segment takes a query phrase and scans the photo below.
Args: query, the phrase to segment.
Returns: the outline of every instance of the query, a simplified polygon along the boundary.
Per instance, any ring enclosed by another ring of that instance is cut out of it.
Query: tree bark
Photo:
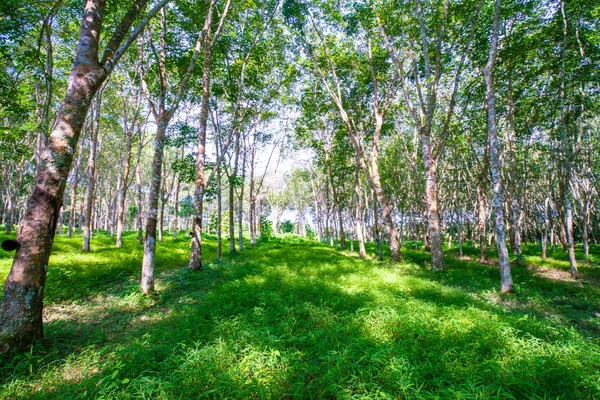
[[[430,136],[424,132],[421,135],[424,163],[426,178],[426,194],[427,216],[429,237],[431,242],[431,248],[432,262],[431,269],[434,271],[444,271],[444,265],[438,208],[437,199],[437,185],[436,178],[437,162],[432,156],[431,151]]]
[[[211,30],[213,7],[214,2],[211,2],[205,21],[205,29],[206,31],[203,45],[203,65],[202,92],[199,127],[199,135],[196,160],[196,174],[194,198],[194,212],[191,245],[189,268],[191,270],[199,270],[203,269],[202,260],[202,228],[203,206],[204,194],[207,182],[205,176],[205,160],[207,128],[209,109],[210,90],[211,64],[212,51],[211,40]]]
[[[144,241],[144,253],[142,267],[141,287],[144,294],[152,294],[154,291],[154,271],[157,233],[158,205],[161,183],[165,133],[170,119],[170,113],[164,111],[157,122],[157,130],[154,145],[155,150],[152,163],[151,178],[149,193],[148,210],[146,220],[145,229],[146,233]]]
[[[499,261],[501,280],[501,291],[504,293],[511,291],[513,285],[508,256],[504,226],[503,194],[503,190],[501,178],[501,161],[499,151],[498,137],[496,120],[495,97],[495,93],[493,83],[493,73],[494,65],[497,53],[499,24],[501,5],[501,0],[495,0],[495,9],[491,43],[488,61],[484,69],[485,80],[486,84],[486,99],[488,111],[488,120],[489,138],[490,156],[493,191],[494,195],[493,199],[496,245],[497,243]]]
[[[478,260],[480,262],[488,262],[487,245],[486,218],[487,212],[487,190],[488,176],[490,167],[489,150],[489,146],[486,146],[484,153],[484,157],[479,176],[479,180],[477,190],[478,202],[477,213],[478,217],[477,222],[477,229],[479,240],[480,254]]]
[[[96,162],[98,142],[99,121],[101,104],[101,96],[100,92],[96,98],[96,102],[92,108],[92,122],[90,126],[90,151],[88,164],[87,183],[87,195],[83,230],[84,236],[82,252],[90,252],[90,244],[92,233],[92,213],[95,196],[96,172]]]
[[[364,235],[363,236],[362,226],[363,220],[362,222],[361,201],[361,192],[359,176],[358,169],[356,169],[355,176],[354,186],[355,204],[355,226],[356,236],[358,241],[359,247],[359,254],[360,258],[366,258],[366,253]]]

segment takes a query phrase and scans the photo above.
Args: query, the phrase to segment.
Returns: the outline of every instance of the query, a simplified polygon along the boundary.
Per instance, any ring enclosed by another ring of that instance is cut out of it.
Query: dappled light
[[[185,251],[189,242],[165,237],[157,264],[156,297],[143,296],[138,289],[139,266],[134,261],[141,250],[134,235],[125,235],[123,248],[115,250],[109,236],[98,235],[94,253],[77,253],[81,238],[58,238],[48,278],[49,291],[44,316],[46,331],[45,340],[23,355],[3,356],[1,398],[24,397],[81,398],[139,396],[162,398],[231,397],[236,398],[283,398],[377,396],[420,398],[432,396],[519,397],[558,397],[567,392],[580,399],[598,396],[598,342],[600,331],[596,313],[600,306],[600,288],[583,280],[584,292],[577,281],[561,281],[559,285],[536,273],[540,266],[515,271],[516,293],[497,297],[494,282],[499,279],[494,268],[447,257],[448,273],[432,276],[421,263],[426,253],[405,250],[407,260],[393,266],[375,260],[361,260],[345,252],[295,236],[276,238],[236,256],[225,254],[223,261],[216,260],[215,238],[206,238],[206,271],[196,272],[186,269]],[[589,272],[597,274],[597,264]]]

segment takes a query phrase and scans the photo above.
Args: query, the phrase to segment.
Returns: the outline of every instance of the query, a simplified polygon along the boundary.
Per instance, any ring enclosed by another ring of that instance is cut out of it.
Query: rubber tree
[[[490,158],[493,192],[493,206],[496,243],[497,245],[501,279],[501,290],[503,293],[510,292],[513,287],[512,277],[510,267],[506,242],[504,210],[503,189],[501,177],[502,163],[500,156],[498,139],[494,84],[493,75],[494,65],[496,61],[498,47],[501,4],[501,0],[495,0],[494,16],[488,60],[484,70],[486,86],[486,100],[488,116]]]

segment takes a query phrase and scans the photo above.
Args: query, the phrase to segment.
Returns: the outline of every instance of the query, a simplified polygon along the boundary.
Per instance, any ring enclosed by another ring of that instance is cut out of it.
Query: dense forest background
[[[137,1],[71,0],[26,2],[6,0],[0,4],[0,214],[6,235],[5,250],[16,250],[10,273],[6,270],[0,320],[0,347],[3,351],[35,342],[43,337],[43,299],[48,263],[55,235],[71,239],[85,253],[95,253],[110,238],[113,248],[124,247],[124,237],[134,231],[140,246],[141,292],[155,293],[155,269],[163,240],[182,240],[191,245],[183,249],[189,270],[206,271],[205,240],[213,241],[216,260],[246,251],[282,233],[293,233],[363,257],[396,262],[414,251],[425,251],[424,266],[435,271],[449,270],[448,255],[501,268],[499,288],[504,294],[515,290],[511,269],[527,267],[526,254],[544,260],[558,248],[566,253],[571,280],[579,278],[581,265],[592,265],[600,234],[600,6],[594,1],[499,0],[425,1],[258,1],[211,0]]]

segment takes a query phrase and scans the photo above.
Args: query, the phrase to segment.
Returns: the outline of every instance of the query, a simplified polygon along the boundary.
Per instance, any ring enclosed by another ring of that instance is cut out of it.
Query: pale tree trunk
[[[526,200],[520,194],[522,191],[520,187],[521,183],[517,176],[517,169],[515,156],[516,152],[516,138],[515,107],[512,91],[512,69],[510,69],[508,83],[508,122],[509,128],[507,134],[506,141],[509,145],[505,162],[510,164],[509,175],[509,180],[512,182],[511,189],[510,211],[506,211],[512,216],[512,232],[511,245],[513,249],[513,253],[516,257],[518,267],[523,265],[523,257],[521,245],[521,236],[523,212],[519,203],[519,198],[524,204]]]
[[[521,232],[523,213],[517,200],[514,197],[511,202],[511,207],[513,223],[513,232],[514,238],[513,240],[514,244],[513,253],[517,259],[517,263],[519,266],[523,266],[523,257],[521,245]]]
[[[53,128],[36,173],[36,184],[21,220],[17,237],[20,246],[15,255],[10,273],[6,281],[0,312],[0,352],[16,347],[25,347],[43,337],[42,309],[44,289],[57,218],[78,139],[92,99],[125,50],[129,47],[131,40],[123,42],[133,22],[145,5],[144,1],[137,2],[125,16],[109,41],[101,63],[98,62],[98,45],[105,5],[105,0],[88,0],[86,4],[73,67],[70,74],[64,100],[56,118]],[[153,8],[129,37],[140,31],[152,16]],[[167,2],[161,2],[161,8]]]
[[[141,90],[135,94],[133,115],[129,119],[129,113],[125,111],[123,124],[125,132],[125,145],[124,164],[121,179],[121,184],[118,189],[118,208],[116,226],[116,247],[119,248],[122,246],[122,238],[124,229],[125,211],[125,205],[128,191],[130,184],[131,162],[133,143],[133,137],[139,113],[141,102]],[[125,110],[127,110],[126,100],[124,97],[123,105]],[[141,133],[137,136],[140,143],[142,139]]]
[[[501,5],[501,0],[495,0],[495,7],[492,37],[488,61],[484,69],[486,85],[486,99],[488,111],[488,119],[490,158],[492,177],[493,191],[494,195],[493,200],[496,243],[497,244],[500,270],[501,280],[501,291],[504,293],[512,291],[513,285],[508,256],[504,226],[503,193],[503,189],[501,179],[501,161],[499,151],[498,137],[496,120],[495,95],[493,84],[493,73],[494,65],[497,53],[499,24]]]
[[[90,151],[88,164],[87,181],[87,195],[83,229],[84,233],[82,252],[90,252],[90,242],[92,234],[92,213],[95,195],[96,167],[96,162],[98,142],[99,121],[101,102],[101,94],[99,93],[95,103],[92,107],[92,122],[90,128]]]
[[[174,208],[174,214],[172,223],[173,235],[173,240],[177,239],[178,229],[178,224],[179,202],[180,190],[181,184],[181,180],[179,175],[178,174],[176,178],[177,180],[175,191]],[[185,149],[182,149],[182,155],[184,150]]]
[[[550,227],[550,217],[549,219],[550,211],[550,195],[548,195],[544,202],[544,223],[542,231],[542,238],[541,242],[542,248],[542,253],[541,255],[542,259],[546,259],[547,255],[547,243]]]
[[[488,262],[487,245],[486,218],[487,214],[487,191],[488,175],[490,167],[489,150],[489,146],[486,146],[484,153],[484,157],[479,176],[477,190],[477,194],[478,198],[477,203],[477,229],[479,240],[480,254],[478,260],[480,262]]]
[[[382,252],[381,239],[379,223],[379,209],[377,199],[375,195],[373,198],[374,207],[373,205],[374,221],[374,238],[376,242],[377,250],[377,257],[379,261],[383,260]]]
[[[432,64],[429,51],[430,41],[428,33],[428,24],[422,13],[420,0],[416,0],[415,17],[419,24],[420,42],[422,48],[423,70],[425,75],[424,84],[419,80],[416,70],[418,61],[414,57],[413,62],[415,72],[413,83],[417,88],[419,108],[415,107],[406,83],[403,62],[404,57],[400,57],[396,54],[383,26],[379,24],[379,31],[390,54],[398,75],[405,101],[421,138],[425,171],[425,177],[427,212],[427,234],[431,243],[432,263],[432,270],[444,270],[437,191],[437,164],[444,147],[449,131],[450,121],[454,111],[455,100],[463,67],[475,34],[474,24],[470,31],[468,39],[457,64],[452,82],[452,89],[446,112],[438,146],[435,152],[432,150],[431,137],[434,116],[436,115],[438,85],[443,71],[442,64],[442,42],[445,38],[446,25],[450,1],[445,1],[443,10],[442,21],[436,34],[437,44],[433,53],[435,57]],[[481,8],[482,1],[478,6],[476,15],[477,19]],[[422,88],[423,84],[426,90],[424,97]],[[411,48],[415,45],[413,41]]]
[[[585,194],[583,215],[583,219],[582,236],[583,246],[585,261],[589,263],[589,234],[590,212],[590,200],[591,194],[588,190]]]
[[[138,142],[138,150],[136,170],[136,175],[137,197],[136,201],[137,209],[137,214],[138,240],[138,244],[143,244],[143,215],[142,211],[143,203],[142,187],[141,170],[140,160],[142,149],[142,141],[140,136],[140,140]]]
[[[343,225],[342,208],[342,201],[338,195],[338,191],[336,186],[333,180],[333,171],[330,163],[329,154],[326,155],[327,169],[328,175],[332,190],[333,199],[335,206],[338,218],[338,229],[340,244],[340,249],[346,249],[346,242],[344,229]]]
[[[443,271],[444,265],[438,208],[437,197],[437,187],[436,176],[437,164],[436,160],[432,157],[431,150],[430,138],[429,134],[422,133],[421,136],[426,178],[426,194],[427,216],[429,237],[431,242],[432,270]]]
[[[206,38],[204,42],[204,51],[202,87],[202,95],[200,115],[199,137],[197,150],[196,167],[196,177],[194,197],[194,212],[191,245],[189,268],[191,270],[199,270],[203,269],[202,260],[202,224],[204,192],[206,187],[205,170],[206,134],[209,109],[210,87],[211,54],[210,39],[210,27],[212,19],[212,9],[213,3],[211,3],[206,20]]]
[[[255,190],[255,179],[254,175],[255,165],[254,166],[255,158],[255,145],[254,143],[250,151],[250,167],[249,188],[248,192],[249,200],[249,224],[250,244],[251,246],[256,245],[257,241],[256,224],[256,197],[254,192]],[[220,185],[219,187],[219,195],[220,193]]]
[[[220,262],[222,259],[222,177],[221,170],[220,167],[217,171],[217,258]],[[256,244],[256,238],[254,235],[254,244]]]
[[[228,214],[229,222],[229,248],[230,254],[236,254],[235,237],[235,194],[235,183],[237,180],[237,176],[239,160],[240,146],[240,134],[239,129],[236,133],[236,146],[235,151],[234,164],[233,169],[229,178],[229,216]]]
[[[363,233],[362,228],[363,220],[362,222],[361,201],[361,192],[359,176],[358,167],[355,173],[354,189],[355,203],[355,226],[356,236],[358,241],[359,247],[359,254],[360,258],[366,258],[365,242]]]
[[[245,185],[246,165],[246,159],[247,151],[246,140],[244,137],[242,140],[243,149],[242,158],[242,166],[241,164],[242,172],[240,190],[238,197],[238,245],[239,251],[243,251],[243,209],[244,189]]]
[[[169,113],[162,112],[157,122],[157,129],[154,144],[154,153],[151,172],[151,180],[149,192],[148,210],[146,218],[145,230],[146,234],[144,240],[144,254],[142,266],[141,289],[146,294],[152,294],[154,291],[154,271],[156,247],[156,241],[158,210],[158,205],[161,183],[165,133],[170,117]]]
[[[83,150],[80,150],[76,161],[75,166],[73,173],[73,181],[71,191],[71,196],[70,213],[68,227],[67,237],[71,238],[73,234],[73,230],[75,223],[75,215],[77,199],[77,192],[79,181],[79,170],[83,154]]]
[[[122,237],[124,229],[125,207],[127,192],[129,185],[129,178],[131,166],[132,145],[131,138],[127,138],[126,144],[123,174],[121,178],[121,183],[118,194],[118,211],[117,216],[116,239],[116,247],[119,248],[122,246]]]
[[[86,197],[88,185],[86,184],[83,189],[82,198],[80,202],[79,211],[79,223],[77,231],[78,234],[81,234],[82,232],[84,222],[85,214],[85,208],[86,202],[84,201]]]
[[[569,195],[572,176],[572,162],[571,157],[576,155],[567,154],[570,150],[567,138],[567,125],[565,113],[566,82],[565,71],[565,64],[567,41],[567,16],[565,10],[565,3],[561,0],[561,9],[563,21],[563,44],[562,48],[561,81],[561,95],[560,116],[563,139],[564,155],[565,161],[562,198],[564,206],[564,219],[561,224],[563,228],[566,238],[566,243],[568,250],[571,274],[574,279],[578,279],[578,269],[575,254],[575,246],[573,234],[573,225],[572,210]]]
[[[9,188],[9,184],[7,181],[6,196],[7,201],[5,205],[4,215],[5,233],[7,235],[11,234],[12,230],[13,221],[12,220],[13,210],[13,206],[12,195]]]

